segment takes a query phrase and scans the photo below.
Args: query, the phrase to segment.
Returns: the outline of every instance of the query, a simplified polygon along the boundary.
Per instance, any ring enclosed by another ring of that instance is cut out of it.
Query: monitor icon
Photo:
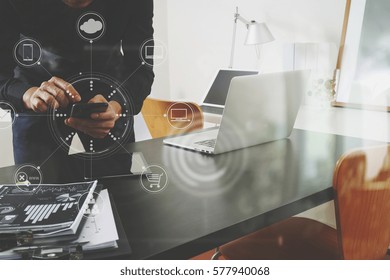
[[[145,58],[148,59],[157,59],[161,60],[164,59],[164,47],[162,46],[146,46],[145,49]]]
[[[186,122],[191,121],[188,118],[188,110],[186,109],[171,109],[171,113],[170,115],[171,121],[182,122]]]

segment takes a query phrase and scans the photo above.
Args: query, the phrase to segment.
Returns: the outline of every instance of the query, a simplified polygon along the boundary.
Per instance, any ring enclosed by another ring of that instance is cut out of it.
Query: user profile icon
[[[14,56],[15,60],[20,66],[25,67],[31,67],[39,63],[42,55],[42,49],[40,43],[35,40],[30,38],[26,38],[21,40],[15,45],[14,50]]]
[[[101,38],[104,34],[106,29],[106,26],[105,21],[103,17],[97,13],[93,12],[89,12],[80,16],[80,18],[78,19],[76,27],[77,31],[81,38],[92,43],[92,42],[97,40]]]

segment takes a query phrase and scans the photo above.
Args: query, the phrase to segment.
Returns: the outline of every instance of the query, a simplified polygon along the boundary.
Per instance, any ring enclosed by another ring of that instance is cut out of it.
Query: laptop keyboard
[[[209,140],[199,141],[194,143],[194,144],[204,146],[211,148],[214,148],[216,143],[216,139],[211,139]]]

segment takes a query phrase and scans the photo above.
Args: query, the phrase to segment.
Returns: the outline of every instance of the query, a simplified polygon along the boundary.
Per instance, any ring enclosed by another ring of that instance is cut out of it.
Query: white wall
[[[258,61],[253,47],[244,46],[246,30],[244,25],[238,26],[235,68],[252,69],[261,67],[262,72],[283,71],[283,48],[286,43],[299,42],[330,42],[339,45],[345,6],[345,0],[187,0],[167,0],[167,10],[156,10],[156,15],[166,12],[168,33],[161,36],[168,35],[166,43],[169,49],[169,58],[167,62],[170,71],[155,72],[164,75],[156,78],[157,83],[163,79],[169,79],[169,94],[165,93],[158,96],[175,100],[188,100],[199,102],[217,69],[227,67],[229,63],[233,23],[233,16],[236,6],[239,6],[241,15],[250,20],[265,21],[277,40],[262,47],[262,60]],[[159,32],[156,32],[156,37],[160,36]]]

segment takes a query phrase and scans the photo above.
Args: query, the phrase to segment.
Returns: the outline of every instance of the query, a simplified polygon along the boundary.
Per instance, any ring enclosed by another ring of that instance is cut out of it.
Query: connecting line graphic
[[[25,117],[29,117],[27,118],[34,117],[48,117],[52,115],[48,114],[32,114],[24,115],[18,114],[17,118],[18,116],[18,118]]]
[[[90,179],[94,178],[93,177],[93,163],[92,165],[93,158],[91,153],[90,155],[90,176],[91,178]],[[84,175],[86,178],[85,174]]]
[[[93,78],[93,41],[91,41],[90,44],[90,65],[91,81]]]
[[[162,115],[144,115],[142,116],[151,117],[159,117],[166,118],[166,116]],[[133,117],[136,116],[135,114]]]
[[[58,150],[59,149],[61,148],[63,144],[60,144],[48,158],[46,159],[45,160],[39,167],[40,168],[55,154]]]
[[[117,87],[118,89],[124,85],[139,69],[146,64],[144,63],[146,62],[142,62],[140,66],[139,66],[131,73],[129,77],[128,77]]]
[[[55,77],[41,64],[43,63],[38,62],[38,65],[42,67],[50,77],[50,78]]]

